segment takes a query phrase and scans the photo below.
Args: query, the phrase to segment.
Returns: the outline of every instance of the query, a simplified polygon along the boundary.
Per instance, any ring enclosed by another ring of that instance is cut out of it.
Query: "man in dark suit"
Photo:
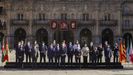
[[[61,63],[65,63],[65,60],[67,51],[67,47],[65,41],[62,42],[64,43],[62,43],[60,52],[61,56]]]
[[[98,47],[98,60],[97,58],[98,63],[102,63],[103,50],[102,45],[101,43]]]
[[[110,46],[106,40],[105,42],[104,49],[105,61],[106,63],[110,63],[110,60],[112,55],[112,51],[110,47]]]
[[[75,59],[76,63],[80,63],[81,61],[81,47],[78,41],[77,41],[73,48],[74,48]]]
[[[24,41],[21,41],[20,47],[20,51],[19,55],[20,53],[19,60],[21,63],[24,61],[24,54],[25,50]]]
[[[47,53],[48,57],[49,63],[53,63],[53,56],[52,52],[53,48],[53,45],[52,42],[48,48],[48,55]]]
[[[38,56],[39,50],[39,46],[37,42],[38,41],[35,41],[33,46],[32,55],[32,61],[33,63],[37,63]]]
[[[118,43],[115,43],[114,52],[114,63],[117,63],[118,61],[119,52],[118,54],[119,51],[119,48]]]
[[[73,57],[74,51],[73,46],[71,41],[68,46],[67,52],[68,58],[68,63],[72,63],[73,61]]]
[[[25,47],[26,60],[27,63],[28,61],[31,62],[31,56],[32,46],[30,42],[28,41]]]
[[[92,63],[94,58],[94,49],[93,42],[91,42],[89,48],[90,49],[89,52],[89,62]]]
[[[17,42],[19,43],[15,46],[16,50],[16,61],[18,64],[19,60],[19,56],[21,52],[20,53],[20,48],[21,42]]]
[[[40,50],[39,48],[40,52],[40,63],[42,63],[42,59],[43,59],[45,63],[46,61],[46,55],[47,47],[43,41],[41,45],[40,46]]]
[[[55,51],[55,63],[60,63],[60,49],[61,49],[59,44],[57,44]]]

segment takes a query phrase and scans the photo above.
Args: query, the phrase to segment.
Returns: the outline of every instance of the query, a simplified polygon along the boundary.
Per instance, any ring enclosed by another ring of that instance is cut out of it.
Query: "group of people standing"
[[[81,63],[81,57],[83,57],[83,63],[102,63],[103,54],[105,58],[105,62],[109,63],[113,54],[114,58],[114,62],[118,62],[118,53],[119,51],[118,44],[116,43],[113,48],[109,45],[107,41],[106,41],[104,45],[100,44],[98,45],[100,46],[95,47],[93,44],[93,42],[89,43],[91,44],[89,45],[85,43],[82,48],[80,44],[77,40],[75,43],[69,42],[67,45],[65,41],[64,41],[60,44],[56,43],[55,39],[49,46],[44,43],[46,42],[43,42],[39,44],[38,44],[36,40],[32,45],[28,40],[28,42],[24,44],[24,41],[22,41],[18,42],[17,46],[16,47],[16,62],[24,62],[24,57],[25,59],[24,54],[26,57],[26,62],[31,62],[36,63],[38,59],[39,56],[40,58],[40,62],[41,64],[43,59],[45,64],[46,60],[46,56],[48,58],[48,62],[51,63],[66,63],[66,57],[68,58],[67,62],[70,63],[74,63],[74,59],[76,63]],[[75,56],[75,60],[74,58]]]

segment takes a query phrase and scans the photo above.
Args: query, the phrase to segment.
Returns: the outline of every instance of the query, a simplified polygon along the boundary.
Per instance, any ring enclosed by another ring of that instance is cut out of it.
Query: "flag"
[[[127,41],[127,45],[126,52],[126,56],[127,62],[130,62],[130,47],[129,42],[131,41]]]
[[[6,45],[5,50],[6,52],[4,57],[4,61],[10,62],[9,61],[9,57],[8,52],[9,54],[9,49],[8,40],[6,40]]]
[[[3,40],[2,49],[2,62],[5,63],[3,62],[8,62],[9,60],[8,53],[9,49],[7,39],[6,41],[6,46],[4,46],[4,42]]]
[[[125,63],[126,61],[126,50],[125,43],[122,42],[122,39],[120,42],[119,51],[120,49],[119,56],[120,63]]]
[[[133,64],[133,51],[132,40],[130,42],[130,60]]]
[[[3,39],[2,46],[2,57],[1,61],[4,62],[4,58],[5,52],[4,44],[4,40]]]

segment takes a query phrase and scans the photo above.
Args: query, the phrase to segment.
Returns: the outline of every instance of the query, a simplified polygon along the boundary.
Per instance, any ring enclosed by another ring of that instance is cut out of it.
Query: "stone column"
[[[97,7],[95,13],[96,13],[95,16],[95,23],[96,21],[95,25],[94,29],[95,27],[94,33],[95,31],[94,37],[93,35],[94,39],[93,41],[97,46],[100,42],[100,38],[99,29],[100,25],[99,27],[99,7]]]
[[[122,33],[122,21],[123,19],[121,13],[122,15],[121,8],[122,10],[121,5],[118,5],[120,6],[116,9],[114,10],[117,10],[117,21],[118,19],[117,24],[117,28],[116,33],[118,34],[114,37],[114,41],[117,42],[118,42],[120,38],[121,38],[123,34]]]
[[[9,9],[11,9],[10,6],[11,8],[10,3],[7,2],[4,7],[6,9],[5,12],[6,15],[4,15],[4,19],[6,23],[6,29],[5,33],[7,33],[5,35],[8,39],[8,41],[10,48],[14,48],[13,37],[11,29],[11,23],[10,25],[11,21],[10,23],[11,17],[11,13]]]
[[[29,22],[28,28],[29,26],[28,30],[29,28],[29,32],[26,34],[28,34],[28,38],[26,38],[30,41],[33,41],[33,37],[32,28],[33,14],[33,7],[32,6],[33,2],[31,0],[30,3],[31,1],[30,6],[31,7],[27,8],[28,10]]]

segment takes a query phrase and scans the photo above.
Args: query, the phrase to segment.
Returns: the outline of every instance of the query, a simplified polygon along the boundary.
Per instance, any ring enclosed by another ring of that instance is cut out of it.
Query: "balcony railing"
[[[48,24],[49,20],[44,20],[34,19],[32,23],[34,24],[32,25],[43,25]]]
[[[33,19],[33,23],[32,21],[33,25],[45,25],[49,24],[53,21],[55,21],[59,24],[62,22],[67,22],[65,23],[69,24],[73,21],[77,22],[76,23],[76,24],[81,25],[95,25],[96,23],[97,22],[93,19],[85,21],[78,19],[69,19],[65,20],[57,19],[49,19],[43,20]]]
[[[133,16],[133,11],[128,11],[130,12],[127,11],[125,12],[123,12],[122,15],[125,16]]]
[[[11,22],[12,25],[28,25],[29,24],[29,20],[25,19],[20,20],[16,19],[12,19]]]
[[[99,20],[100,25],[103,26],[116,26],[118,21],[116,20]]]
[[[2,15],[6,15],[7,13],[6,14],[6,9],[2,9],[0,13],[0,17]]]
[[[123,31],[124,30],[133,30],[133,24],[125,25],[124,23],[122,26]]]
[[[79,24],[84,25],[95,25],[96,24],[96,20],[92,19],[90,19],[85,21],[81,20],[78,20]]]

